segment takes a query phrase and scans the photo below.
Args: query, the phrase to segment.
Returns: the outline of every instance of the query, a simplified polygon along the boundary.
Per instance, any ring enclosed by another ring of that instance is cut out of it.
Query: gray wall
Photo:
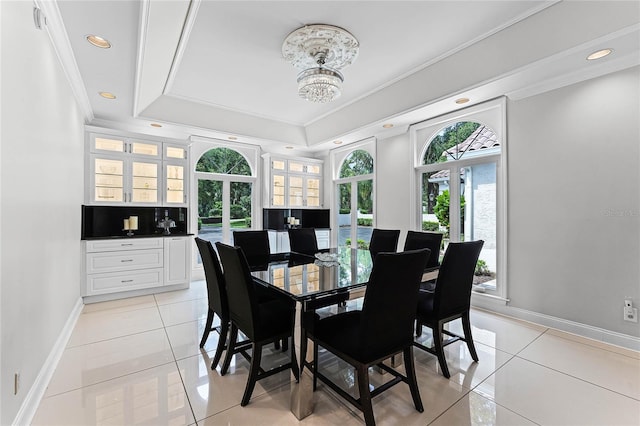
[[[18,1],[14,2],[1,1],[0,6],[1,97],[0,216],[1,253],[0,274],[1,295],[0,334],[0,375],[2,382],[0,401],[0,425],[11,424],[62,330],[80,296],[80,217],[83,189],[83,122],[66,78],[46,33],[34,28],[31,2]],[[13,374],[20,371],[20,391],[13,396]]]
[[[640,303],[640,200],[640,132],[639,128],[640,82],[639,68],[634,68],[508,104],[509,174],[509,217],[508,230],[509,252],[508,277],[511,306],[634,336],[640,336],[640,326],[621,320],[624,297],[632,297],[636,305]]]
[[[640,336],[640,325],[621,320],[624,297],[632,297],[636,306],[640,305],[640,127],[640,68],[634,68],[507,104],[508,154],[508,254],[508,295],[510,307],[631,336]],[[377,226],[389,228],[411,229],[409,206],[411,170],[409,134],[377,141]],[[405,241],[402,234],[399,246]]]

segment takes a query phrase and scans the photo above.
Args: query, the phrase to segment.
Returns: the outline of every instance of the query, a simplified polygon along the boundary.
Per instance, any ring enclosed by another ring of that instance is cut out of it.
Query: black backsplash
[[[307,228],[330,228],[330,214],[328,209],[263,209],[263,229],[282,230],[286,229],[286,217],[294,217],[300,220],[300,226]]]
[[[186,235],[188,230],[187,223],[188,216],[187,208],[167,207],[89,206],[82,205],[82,239],[109,237],[125,237],[127,232],[123,230],[123,220],[133,216],[138,216],[138,230],[134,232],[135,236],[150,236],[162,234],[163,228],[157,228],[158,221],[164,218],[166,210],[170,219],[175,221],[176,227],[171,229],[171,235]]]

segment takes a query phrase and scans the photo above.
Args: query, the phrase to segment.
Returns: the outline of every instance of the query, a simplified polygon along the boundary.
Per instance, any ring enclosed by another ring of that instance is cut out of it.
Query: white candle
[[[132,230],[138,230],[138,216],[130,216],[129,221],[129,229]]]
[[[295,221],[294,225],[300,225],[300,219],[294,219]]]
[[[129,219],[124,219],[123,224],[123,230],[129,230],[130,228],[130,224]]]

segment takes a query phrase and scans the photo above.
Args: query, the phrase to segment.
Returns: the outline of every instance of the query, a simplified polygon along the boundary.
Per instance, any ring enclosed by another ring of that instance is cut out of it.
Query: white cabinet
[[[272,253],[283,253],[290,252],[290,243],[288,233],[287,231],[269,231],[270,248]],[[330,229],[316,229],[315,231],[318,249],[326,249],[330,248]]]
[[[191,237],[164,237],[164,285],[171,285],[189,282],[190,274],[190,251]]]
[[[124,205],[155,206],[163,205],[187,206],[186,172],[188,165],[188,147],[116,136],[91,133],[88,136],[87,190],[86,199],[87,204]]]
[[[322,177],[323,161],[314,159],[274,157],[266,153],[263,157],[265,161],[265,178],[269,183],[267,189],[268,193],[266,199],[269,207],[282,208],[318,208],[322,206]]]
[[[187,206],[187,189],[188,181],[187,177],[188,163],[188,149],[184,147],[170,144],[163,144],[163,155],[164,193],[163,197],[165,205],[170,206]]]
[[[86,302],[96,301],[96,297],[105,300],[128,296],[134,290],[152,293],[165,286],[181,284],[188,285],[190,278],[190,237],[155,237],[151,238],[95,240],[86,241],[84,247],[85,251],[83,265],[86,282],[82,292]]]
[[[326,249],[330,248],[330,230],[328,229],[316,229],[315,231],[317,242],[318,248],[322,250],[322,249]]]

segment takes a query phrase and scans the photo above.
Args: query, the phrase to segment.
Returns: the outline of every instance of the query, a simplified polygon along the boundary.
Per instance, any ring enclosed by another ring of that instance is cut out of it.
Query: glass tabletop
[[[330,261],[322,261],[313,256],[294,253],[285,253],[272,255],[267,259],[248,259],[252,272],[253,277],[259,282],[273,286],[299,301],[304,301],[364,286],[368,282],[372,267],[372,259],[368,250],[341,247],[329,250],[325,250],[323,254],[330,253],[335,260]],[[318,255],[324,260],[328,258]]]

